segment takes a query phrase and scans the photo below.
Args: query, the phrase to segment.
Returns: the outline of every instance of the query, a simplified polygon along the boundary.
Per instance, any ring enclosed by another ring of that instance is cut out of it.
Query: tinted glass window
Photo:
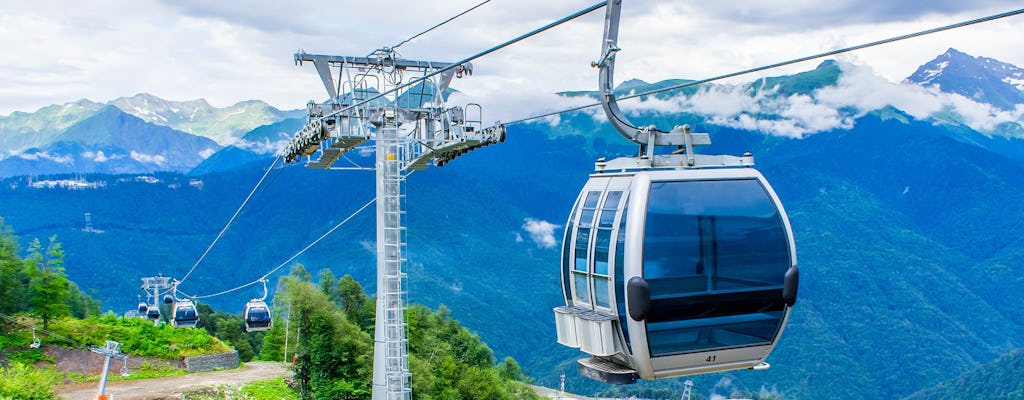
[[[575,260],[574,270],[579,271],[587,271],[587,255],[590,232],[590,228],[579,228],[576,239],[575,256]]]
[[[610,308],[608,279],[605,277],[593,276],[595,297],[595,304],[600,307]]]
[[[584,273],[577,273],[573,273],[576,294],[575,299],[578,303],[586,304],[590,304],[589,293],[589,286],[587,280],[587,275]]]
[[[783,221],[764,188],[755,179],[737,180],[660,182],[652,183],[645,226],[643,264],[645,277],[651,289],[652,307],[648,317],[648,336],[651,354],[655,356],[725,347],[746,346],[770,342],[778,330],[782,314],[781,292],[784,274],[789,267],[789,249]]]
[[[568,221],[566,229],[564,233],[562,247],[562,259],[561,263],[562,271],[562,282],[564,290],[564,297],[568,305],[572,300],[571,290],[571,280],[569,271],[573,268],[575,260],[571,258],[573,246],[572,237],[574,229],[576,218],[580,211],[579,209],[582,204],[582,195],[578,198]]]
[[[595,267],[594,274],[608,275],[608,258],[611,230],[599,229],[597,233],[597,240],[595,246]]]
[[[619,320],[624,322],[628,317],[625,304],[624,285],[624,268],[625,232],[628,213],[628,207],[624,207],[616,235],[615,254],[614,258],[615,284],[615,294],[617,302],[617,308],[619,315]],[[630,345],[630,341],[627,323],[620,323],[627,346]]]

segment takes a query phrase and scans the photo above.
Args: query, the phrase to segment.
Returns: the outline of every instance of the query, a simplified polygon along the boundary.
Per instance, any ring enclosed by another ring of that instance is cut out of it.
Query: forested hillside
[[[1024,351],[1018,350],[966,373],[955,379],[944,382],[908,397],[907,400],[967,399],[1024,399]]]
[[[53,238],[44,252],[37,239],[29,246],[27,259],[20,258],[16,235],[0,221],[0,264],[3,268],[0,309],[5,322],[0,330],[0,355],[8,369],[0,376],[0,396],[14,395],[26,390],[38,391],[40,398],[53,398],[45,388],[56,382],[51,372],[34,371],[30,366],[46,358],[37,345],[28,346],[34,337],[45,338],[40,344],[77,347],[83,343],[98,345],[109,339],[122,342],[122,351],[131,356],[153,356],[170,359],[228,351],[213,335],[234,347],[244,362],[257,357],[271,361],[292,360],[299,399],[369,399],[371,386],[374,310],[374,301],[350,275],[337,279],[329,269],[321,270],[317,284],[301,264],[295,266],[289,276],[281,278],[275,298],[275,326],[268,332],[245,333],[241,315],[213,311],[209,306],[200,304],[200,325],[195,329],[175,329],[166,324],[169,307],[162,313],[163,321],[157,326],[143,319],[117,317],[110,313],[98,318],[99,304],[81,292],[64,276],[62,245]],[[499,364],[488,346],[453,319],[447,307],[433,312],[420,304],[408,309],[410,366],[416,377],[413,381],[414,398],[521,399],[538,398],[524,382],[529,380],[514,359],[507,357]],[[31,317],[37,317],[42,323],[37,332],[30,331]],[[286,335],[291,337],[291,343],[286,348]]]

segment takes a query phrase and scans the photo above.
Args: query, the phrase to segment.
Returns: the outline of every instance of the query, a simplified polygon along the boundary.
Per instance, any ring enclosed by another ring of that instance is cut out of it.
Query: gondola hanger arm
[[[618,132],[627,139],[642,146],[643,153],[649,153],[649,147],[658,146],[684,146],[691,147],[695,145],[710,144],[710,137],[704,133],[692,133],[680,126],[676,127],[667,133],[652,126],[640,127],[630,122],[618,105],[615,97],[614,86],[614,69],[616,56],[620,49],[617,43],[621,12],[622,0],[607,0],[602,52],[600,60],[590,63],[594,67],[599,68],[599,89],[601,104],[609,121]],[[686,139],[688,135],[693,137]]]

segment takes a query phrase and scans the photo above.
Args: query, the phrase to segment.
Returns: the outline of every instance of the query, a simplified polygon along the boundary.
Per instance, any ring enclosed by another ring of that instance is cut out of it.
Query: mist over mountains
[[[948,385],[929,390],[1024,346],[1024,243],[1019,234],[1024,221],[1024,144],[1020,136],[1024,101],[1012,100],[1019,69],[993,60],[968,56],[950,49],[897,85],[874,75],[868,68],[827,61],[804,73],[763,79],[743,85],[711,85],[660,94],[621,104],[634,121],[666,127],[686,123],[713,136],[708,154],[753,152],[759,168],[773,184],[792,219],[802,274],[800,297],[768,371],[739,371],[694,377],[697,393],[728,395],[732,389],[763,390],[793,398],[893,398],[948,393]],[[0,215],[26,240],[56,234],[65,246],[68,275],[85,289],[96,289],[106,308],[129,309],[135,304],[140,276],[182,274],[192,265],[268,166],[278,143],[283,144],[304,120],[284,118],[251,129],[230,146],[124,113],[123,108],[77,102],[0,118],[0,142],[6,146],[0,164],[0,177]],[[551,308],[561,303],[558,245],[570,207],[598,157],[624,156],[637,151],[606,126],[599,110],[588,110],[534,123],[511,125],[506,143],[465,154],[444,167],[417,172],[408,181],[409,300],[433,306],[443,304],[501,355],[512,354],[539,383],[554,387],[564,372],[573,391],[617,390],[578,377],[574,361],[584,354],[556,345]],[[238,221],[187,283],[190,294],[211,294],[255,279],[331,228],[374,196],[372,173],[311,170],[295,165],[273,170]],[[312,272],[329,267],[336,275],[351,274],[373,292],[375,234],[372,212],[364,212],[298,259]],[[132,154],[161,155],[172,170],[139,161],[133,171],[74,170],[83,181],[104,183],[90,190],[38,189],[22,171],[62,164],[46,157],[75,156],[74,163],[86,163],[83,153],[100,151],[128,164]],[[252,293],[246,292],[208,299],[215,308],[238,312]],[[639,92],[684,81],[648,83],[634,80],[620,86],[620,92]],[[669,379],[619,389],[681,389],[683,379]],[[86,211],[100,233],[82,231]],[[56,140],[42,141],[24,132],[48,132]],[[589,100],[590,92],[566,92],[563,97]]]

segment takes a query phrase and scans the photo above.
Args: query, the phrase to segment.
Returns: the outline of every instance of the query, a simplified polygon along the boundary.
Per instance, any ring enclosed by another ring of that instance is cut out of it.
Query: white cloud
[[[366,240],[361,240],[359,243],[360,247],[364,250],[368,252],[373,255],[376,255],[376,246],[375,242]]]
[[[73,158],[69,155],[57,155],[51,154],[47,152],[34,152],[32,153],[21,153],[16,155],[17,157],[28,160],[50,160],[57,163],[64,164],[69,164],[73,163]]]
[[[213,148],[208,148],[199,152],[199,156],[203,159],[204,159],[208,158],[213,155],[217,150]]]
[[[752,85],[717,84],[703,87],[691,96],[680,95],[674,98],[660,99],[651,97],[643,101],[621,101],[621,107],[628,115],[635,115],[640,111],[663,113],[689,112],[705,116],[709,123],[741,129],[795,138],[836,129],[852,129],[855,119],[868,113],[892,105],[919,120],[933,119],[943,123],[961,123],[981,132],[992,133],[1002,124],[1010,122],[1024,125],[1024,105],[1018,105],[1014,111],[1002,110],[957,94],[942,93],[936,88],[926,88],[910,83],[894,84],[876,73],[873,68],[840,62],[842,73],[836,85],[818,89],[809,94],[780,95],[777,87],[756,87]],[[603,121],[603,113],[591,109],[590,114],[598,121]]]
[[[532,116],[593,103],[594,99],[581,96],[559,96],[548,89],[524,79],[493,79],[495,81],[471,92],[458,92],[451,95],[447,101],[448,105],[460,105],[464,106],[469,103],[477,103],[483,105],[482,115],[483,127],[491,126],[495,121],[507,122],[528,116]],[[556,116],[546,119],[549,123],[557,124],[560,119]],[[472,117],[475,119],[475,115],[468,115]]]
[[[713,387],[710,395],[710,399],[715,400],[720,400],[727,399],[727,396],[719,395],[718,392],[721,391],[725,393],[730,394],[734,391],[735,387],[731,378],[727,376],[724,376],[717,381]]]
[[[92,161],[101,163],[110,160],[102,151],[91,152],[93,151],[88,151],[81,153],[81,157],[88,159],[92,159]]]
[[[1001,123],[1012,122],[1021,123],[1024,107],[1020,105],[1013,111],[1002,110],[987,104],[977,102],[958,94],[943,93],[936,88],[926,88],[910,83],[894,84],[875,74],[873,68],[845,63],[841,63],[843,73],[836,87],[829,87],[816,91],[814,95],[821,103],[835,109],[850,107],[856,109],[859,115],[891,105],[920,120],[931,118],[946,119],[948,114],[959,116],[963,124],[982,132],[991,132]]]
[[[130,157],[134,160],[143,163],[162,165],[166,162],[166,158],[161,155],[151,155],[143,153],[139,153],[134,151],[130,151]]]
[[[538,220],[530,218],[526,218],[524,223],[522,229],[526,231],[539,248],[553,248],[557,243],[557,242],[554,236],[554,230],[559,227],[559,226],[543,220]]]
[[[299,8],[275,1],[230,2],[115,0],[71,8],[56,0],[9,3],[0,17],[0,115],[86,97],[102,101],[145,91],[167,99],[207,98],[213,105],[224,106],[246,99],[262,99],[281,109],[300,109],[308,99],[323,99],[324,91],[311,65],[295,67],[290,56],[300,48],[313,53],[364,55],[377,48],[391,45],[479,2],[458,0],[440,3],[397,0],[363,3],[311,0]],[[835,48],[839,44],[855,44],[1020,7],[1011,0],[949,1],[922,3],[846,0],[832,3],[771,1],[764,2],[628,3],[623,8],[619,59],[616,68],[619,81],[635,77],[651,82],[672,78],[703,78]],[[549,101],[529,98],[567,90],[595,90],[597,83],[596,72],[588,64],[598,57],[604,12],[600,10],[475,61],[475,76],[454,82],[455,87],[482,101],[487,121],[515,119],[549,109]],[[593,4],[586,0],[551,1],[525,0],[513,2],[493,2],[399,48],[404,58],[454,62]],[[1024,19],[1006,19],[956,31],[855,53],[856,61],[875,65],[888,80],[899,81],[926,61],[950,47],[1024,66],[1024,47],[1017,46],[1014,33],[1024,28]],[[808,68],[806,64],[770,71],[773,76]],[[388,15],[389,24],[379,24],[380,15]],[[753,75],[734,82],[756,79]]]
[[[282,150],[290,141],[290,139],[285,139],[277,141],[271,141],[265,138],[257,141],[245,140],[240,140],[234,143],[234,146],[247,150],[261,154],[276,154]]]
[[[83,152],[81,155],[83,158],[90,159],[95,162],[107,162],[107,161],[124,159],[126,156],[123,154],[118,154],[106,155],[102,150],[94,151],[89,151]]]
[[[852,119],[843,115],[838,109],[816,101],[814,97],[801,94],[782,96],[776,94],[775,88],[761,88],[755,91],[749,85],[714,85],[705,87],[690,97],[682,96],[661,102],[678,104],[675,111],[686,111],[707,116],[708,123],[747,130],[763,132],[774,135],[799,138],[809,134],[835,129],[849,129],[852,125]],[[669,107],[662,105],[657,108],[663,111],[669,111]]]

